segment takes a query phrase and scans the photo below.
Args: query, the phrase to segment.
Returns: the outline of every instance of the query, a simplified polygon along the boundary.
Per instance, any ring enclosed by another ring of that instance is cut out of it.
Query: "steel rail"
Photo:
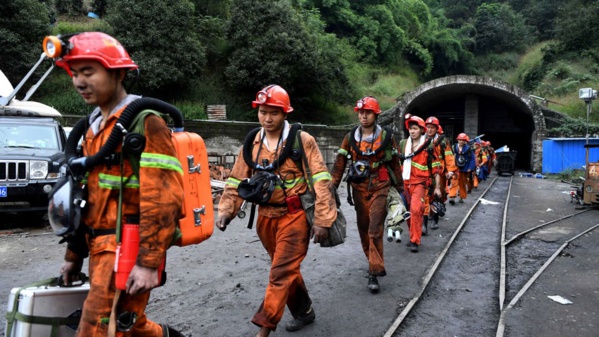
[[[588,208],[579,212],[573,213],[562,217],[548,222],[534,227],[520,233],[516,235],[509,240],[508,241],[504,241],[505,238],[502,238],[502,246],[506,246],[525,235],[531,232],[546,226],[563,220],[589,211],[592,208]]]
[[[443,250],[433,265],[429,270],[423,281],[423,283],[418,292],[410,301],[395,320],[384,335],[384,337],[391,337],[399,327],[421,297],[446,255],[449,249],[467,221],[471,214],[478,205],[483,197],[493,185],[499,176],[496,176],[491,183],[471,207],[464,217],[462,221],[458,226]]]
[[[577,239],[581,236],[599,227],[599,223],[578,234],[565,242],[557,249],[554,253],[532,277],[528,281],[519,291],[516,295],[510,302],[506,308],[501,311],[497,330],[496,337],[503,337],[505,330],[505,315],[509,309],[513,308],[518,301],[523,295],[538,278],[543,272],[568,245],[573,241]]]
[[[513,174],[510,179],[510,183],[508,188],[507,197],[505,202],[503,215],[501,235],[501,249],[500,253],[501,257],[500,274],[499,299],[499,307],[500,311],[503,310],[503,306],[505,299],[506,268],[506,254],[505,245],[502,243],[505,242],[508,208],[510,199],[512,183],[513,183]]]

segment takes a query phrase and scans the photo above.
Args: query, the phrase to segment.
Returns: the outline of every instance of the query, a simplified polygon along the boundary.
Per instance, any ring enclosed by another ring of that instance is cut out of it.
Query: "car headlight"
[[[30,164],[30,178],[33,179],[44,179],[47,177],[48,173],[48,162],[46,161],[31,161]]]

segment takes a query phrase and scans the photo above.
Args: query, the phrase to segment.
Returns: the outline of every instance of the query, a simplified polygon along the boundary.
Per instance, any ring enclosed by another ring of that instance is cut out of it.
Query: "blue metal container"
[[[586,149],[584,148],[585,142],[585,138],[550,138],[543,141],[543,150],[542,173],[559,173],[569,169],[578,169],[582,170],[585,163]],[[599,148],[591,148],[589,151],[589,162],[599,162]],[[599,144],[599,138],[589,138],[589,144]]]

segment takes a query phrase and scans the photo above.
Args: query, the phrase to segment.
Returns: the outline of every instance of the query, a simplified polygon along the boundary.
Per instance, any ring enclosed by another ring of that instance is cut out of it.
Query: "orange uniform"
[[[434,149],[434,155],[439,160],[440,168],[440,180],[441,184],[442,202],[446,201],[449,188],[447,187],[448,182],[445,174],[451,171],[456,179],[457,179],[458,168],[455,163],[455,158],[449,142],[444,135],[439,135],[437,134],[432,142],[430,146]],[[427,215],[430,213],[430,199],[433,197],[429,194],[427,194],[425,199],[426,205],[424,214]]]
[[[404,183],[406,190],[411,216],[407,221],[410,232],[410,242],[420,245],[422,233],[423,218],[425,213],[426,203],[425,199],[435,174],[441,174],[441,164],[435,156],[427,150],[423,150],[410,159],[403,162],[402,169],[406,173],[405,165],[409,163],[410,167],[409,180],[404,174]],[[410,153],[407,140],[401,140],[399,148],[399,152],[403,154]]]
[[[287,158],[275,172],[282,179],[286,189],[285,193],[280,186],[276,186],[267,204],[258,207],[257,232],[262,243],[271,258],[271,266],[269,280],[264,299],[252,320],[255,325],[275,331],[283,315],[286,304],[294,318],[301,316],[311,307],[312,302],[309,296],[300,271],[300,265],[307,253],[309,242],[309,229],[304,212],[289,213],[285,203],[286,196],[300,195],[307,192],[307,184],[302,171],[291,158]],[[313,187],[316,194],[314,224],[318,226],[327,228],[331,226],[337,215],[336,203],[329,190],[331,178],[319,149],[313,136],[301,131],[301,139],[312,175]],[[252,170],[243,159],[243,149],[234,165],[218,207],[219,218],[226,217],[231,219],[237,215],[243,201],[239,196],[237,188],[241,181],[252,176]],[[256,136],[253,142],[252,158],[257,158],[256,163],[262,163],[265,158],[271,164],[280,154],[287,141],[295,141],[284,136],[276,154],[261,141],[261,131]],[[290,128],[286,121],[284,128]]]
[[[126,159],[123,167],[124,185],[122,211],[124,224],[126,220],[139,222],[140,230],[140,243],[137,265],[156,269],[165,257],[166,251],[172,240],[176,223],[179,218],[183,197],[182,169],[171,141],[170,131],[163,119],[150,114],[145,121],[146,144],[140,160],[139,177],[136,177],[130,164]],[[115,292],[114,269],[116,246],[116,235],[107,233],[116,228],[118,202],[121,179],[121,167],[117,162],[95,166],[88,174],[86,183],[89,195],[83,216],[83,221],[92,231],[104,230],[104,234],[87,234],[87,247],[89,251],[89,273],[91,288],[84,305],[77,336],[106,336],[111,307]],[[115,107],[102,128],[100,126],[101,118],[99,109],[95,110],[90,117],[90,125],[83,143],[84,156],[95,155],[105,143],[126,105],[139,97],[129,95]],[[117,307],[117,314],[127,311],[137,313],[137,321],[128,333],[118,333],[124,336],[163,336],[163,330],[161,326],[147,319],[144,311],[150,295],[150,291],[137,295],[128,295],[123,292]],[[65,261],[80,263],[87,254],[79,242],[68,246]],[[121,152],[120,144],[116,152]]]
[[[463,158],[463,166],[459,170],[457,178],[453,178],[450,188],[449,197],[453,200],[457,195],[459,189],[459,196],[461,200],[466,199],[467,195],[471,188],[472,187],[468,188],[469,179],[472,175],[472,171],[475,167],[475,161],[473,152],[471,148],[468,144],[464,144],[461,148],[459,143],[453,144],[453,149],[454,155]]]
[[[391,175],[395,176],[395,185],[398,190],[403,190],[403,183],[397,155],[396,144],[392,137],[389,142],[387,151],[383,150],[376,155],[366,156],[358,154],[350,145],[350,137],[354,137],[355,142],[361,152],[375,151],[383,146],[383,129],[379,126],[374,141],[359,141],[359,128],[345,137],[342,143],[332,170],[333,184],[338,187],[343,176],[348,159],[349,154],[354,162],[361,161],[368,163],[370,170],[369,178],[360,183],[350,183],[353,193],[355,208],[357,215],[357,224],[363,250],[368,260],[369,266],[369,275],[382,276],[386,275],[384,263],[383,248],[384,221],[387,215],[386,201],[392,181]],[[390,132],[388,129],[385,133]]]
[[[480,143],[474,143],[479,145],[475,145],[475,153],[476,167],[479,167],[486,166],[488,159],[488,157],[486,151],[481,147]],[[473,188],[477,188],[479,183],[479,179],[476,174],[473,174],[472,183]]]

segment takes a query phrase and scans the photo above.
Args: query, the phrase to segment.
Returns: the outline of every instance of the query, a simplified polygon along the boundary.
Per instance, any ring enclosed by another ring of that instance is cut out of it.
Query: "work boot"
[[[286,324],[285,329],[288,331],[297,331],[301,329],[305,326],[311,323],[315,320],[315,313],[312,307],[310,307],[308,311],[304,314],[295,318],[288,323]]]
[[[411,247],[415,244],[414,243],[413,244],[410,240],[406,245],[407,247]]]
[[[428,231],[428,216],[424,216],[423,218],[422,231],[422,235],[427,235]]]
[[[451,205],[455,205],[455,197],[451,198],[450,198],[449,202]]]
[[[418,249],[419,245],[418,244],[412,243],[411,247],[410,248],[411,252],[416,253],[418,252],[419,248]]]
[[[373,293],[377,293],[380,289],[380,285],[379,284],[376,276],[372,275],[370,275],[368,281],[368,286],[369,290]]]
[[[439,226],[438,225],[439,218],[438,215],[434,215],[432,220],[433,220],[432,224],[431,225],[431,229],[435,230],[438,229]]]
[[[163,337],[185,337],[180,332],[175,329],[171,327],[166,324],[161,324],[163,331]]]
[[[461,198],[459,198],[459,203],[464,203],[464,200]]]
[[[469,189],[467,193],[470,194],[471,194],[472,191],[470,190]]]

